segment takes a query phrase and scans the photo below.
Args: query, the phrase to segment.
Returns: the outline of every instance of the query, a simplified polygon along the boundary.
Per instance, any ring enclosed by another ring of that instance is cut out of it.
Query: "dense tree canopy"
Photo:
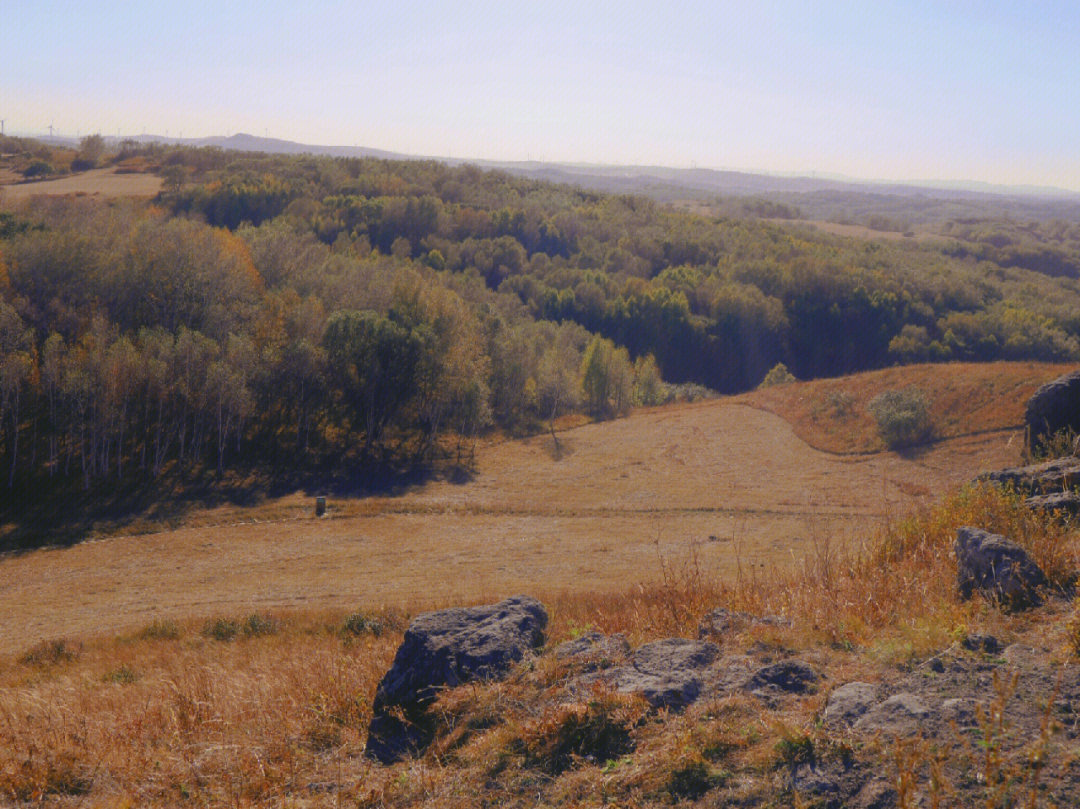
[[[672,382],[730,392],[752,388],[779,362],[804,379],[923,360],[1074,359],[1080,356],[1080,238],[1074,225],[952,222],[938,245],[846,239],[755,219],[703,217],[632,196],[613,196],[440,163],[274,156],[127,144],[114,160],[141,161],[173,178],[154,203],[38,198],[0,216],[0,453],[9,487],[125,479],[142,475],[221,473],[236,465],[288,463],[293,468],[423,462],[439,450],[441,436],[463,441],[490,427],[533,430],[572,410],[608,417],[673,396]]]

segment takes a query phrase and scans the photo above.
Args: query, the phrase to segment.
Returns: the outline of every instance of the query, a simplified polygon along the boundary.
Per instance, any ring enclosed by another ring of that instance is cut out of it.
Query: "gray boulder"
[[[1038,440],[1063,429],[1071,429],[1080,433],[1080,371],[1073,371],[1039,387],[1026,404],[1024,419],[1030,446],[1035,446]]]
[[[739,611],[733,611],[723,607],[718,607],[706,614],[699,623],[698,636],[700,640],[719,639],[736,632],[740,632],[754,626],[790,626],[790,620],[774,615],[754,615],[750,613]]]
[[[582,672],[589,672],[607,669],[626,660],[630,649],[629,643],[622,634],[604,635],[599,632],[591,632],[576,638],[565,642],[556,647],[554,651],[555,657],[572,665],[575,670]]]
[[[958,570],[958,587],[962,598],[969,598],[977,590],[993,601],[1011,609],[1019,609],[1040,603],[1039,589],[1048,583],[1043,572],[1020,546],[1004,537],[971,527],[960,527],[957,532],[955,547]]]
[[[826,725],[833,726],[852,723],[858,719],[878,700],[878,688],[869,683],[855,681],[847,683],[836,688],[829,697],[824,713],[824,721]]]
[[[855,723],[854,727],[858,730],[868,731],[876,730],[905,735],[913,734],[930,716],[930,708],[917,696],[910,693],[899,693],[872,707],[860,718]]]
[[[977,652],[982,652],[988,654],[995,654],[1001,650],[1001,645],[997,638],[991,635],[980,633],[971,633],[964,638],[961,644],[965,649]]]
[[[430,742],[432,732],[426,711],[442,689],[481,679],[498,679],[505,676],[526,654],[542,645],[548,616],[540,601],[524,596],[518,596],[495,604],[470,608],[458,608],[422,614],[411,623],[389,669],[377,688],[365,755],[383,763],[391,763],[421,750]]]
[[[625,693],[639,693],[654,707],[681,709],[699,699],[705,687],[708,670],[719,656],[719,649],[715,644],[679,638],[671,638],[646,644],[638,648],[631,657],[630,665],[611,670],[611,683],[616,690]]]
[[[977,700],[967,697],[945,699],[942,704],[942,716],[948,722],[953,722],[960,726],[974,726],[977,722],[978,713],[977,708],[979,704]]]

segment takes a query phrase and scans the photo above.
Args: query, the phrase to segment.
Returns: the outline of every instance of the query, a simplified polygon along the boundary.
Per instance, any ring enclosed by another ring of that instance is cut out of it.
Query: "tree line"
[[[605,194],[431,162],[263,155],[131,143],[93,158],[161,172],[167,182],[154,202],[35,198],[0,217],[0,456],[8,488],[57,487],[166,475],[220,474],[253,466],[304,469],[383,469],[466,452],[474,437],[490,429],[534,431],[573,411],[604,418],[706,388],[730,393],[753,387],[780,361],[803,379],[923,360],[1070,359],[1080,356],[1080,289],[1071,273],[1043,272],[1000,252],[1010,246],[980,232],[974,248],[857,241],[745,218],[711,217],[680,211],[641,197]],[[1073,230],[1059,247],[1044,233],[1038,249],[1072,251]]]

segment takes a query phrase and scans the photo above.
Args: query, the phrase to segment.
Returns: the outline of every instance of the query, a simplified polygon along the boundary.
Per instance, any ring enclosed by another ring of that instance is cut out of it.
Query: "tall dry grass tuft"
[[[881,538],[861,548],[837,548],[826,537],[818,538],[795,571],[755,572],[715,588],[719,604],[759,614],[774,613],[789,617],[803,630],[840,645],[862,644],[879,637],[882,629],[895,628],[931,634],[963,625],[984,607],[981,601],[961,602],[957,596],[954,545],[957,528],[968,524],[1007,536],[1028,550],[1056,588],[1067,591],[1075,581],[1078,564],[1074,525],[1064,521],[1049,520],[1027,508],[1017,494],[991,485],[970,485],[946,497],[942,504],[889,525]]]
[[[318,781],[337,785],[347,771],[354,774],[374,690],[401,637],[341,637],[336,619],[280,627],[276,634],[256,633],[228,644],[200,636],[198,632],[175,633],[149,629],[130,638],[86,643],[77,661],[45,670],[31,661],[0,668],[0,802],[42,801],[87,793],[146,806],[279,804],[282,798]],[[115,677],[123,669],[139,676]]]

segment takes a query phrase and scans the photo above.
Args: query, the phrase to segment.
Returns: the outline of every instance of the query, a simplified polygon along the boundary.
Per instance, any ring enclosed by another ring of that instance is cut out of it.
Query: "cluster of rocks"
[[[386,764],[421,751],[432,741],[434,730],[428,711],[441,689],[479,680],[495,680],[507,676],[525,657],[542,649],[548,616],[542,603],[526,596],[518,596],[492,605],[444,610],[420,615],[409,625],[392,665],[376,689],[366,755]],[[751,694],[773,707],[786,696],[813,693],[819,686],[822,676],[803,660],[785,659],[766,663],[744,654],[722,654],[719,639],[754,626],[785,625],[789,621],[777,616],[758,616],[717,608],[702,618],[697,639],[670,638],[649,642],[633,650],[623,635],[592,633],[561,643],[551,653],[567,667],[566,692],[570,698],[581,698],[600,686],[622,693],[639,694],[655,709],[680,710],[702,698],[740,692]],[[959,593],[966,598],[978,593],[1008,609],[1020,609],[1040,603],[1048,579],[1022,548],[1004,537],[968,526],[958,530],[955,547]],[[825,714],[826,723],[848,723],[857,730],[891,728],[909,731],[928,715],[928,708],[918,697],[900,691],[879,700],[876,686],[859,682],[846,684],[832,692]],[[987,652],[996,651],[996,641],[972,635],[969,648]],[[941,707],[958,718],[972,713],[959,701]]]
[[[493,605],[428,613],[418,616],[410,625],[390,667],[377,688],[365,755],[386,764],[419,753],[433,740],[433,724],[427,712],[441,690],[471,681],[504,679],[528,654],[539,652],[548,618],[542,603],[523,595]],[[555,646],[551,654],[564,663],[568,672],[565,687],[568,699],[585,697],[598,687],[643,697],[653,708],[680,711],[703,697],[743,691],[771,703],[788,695],[813,692],[822,678],[810,665],[798,660],[783,660],[765,665],[745,655],[722,655],[719,645],[704,639],[670,638],[647,643],[633,650],[623,635],[606,635],[593,632]],[[768,623],[782,619],[759,618],[718,609],[704,618],[699,634],[709,637],[727,622]]]

